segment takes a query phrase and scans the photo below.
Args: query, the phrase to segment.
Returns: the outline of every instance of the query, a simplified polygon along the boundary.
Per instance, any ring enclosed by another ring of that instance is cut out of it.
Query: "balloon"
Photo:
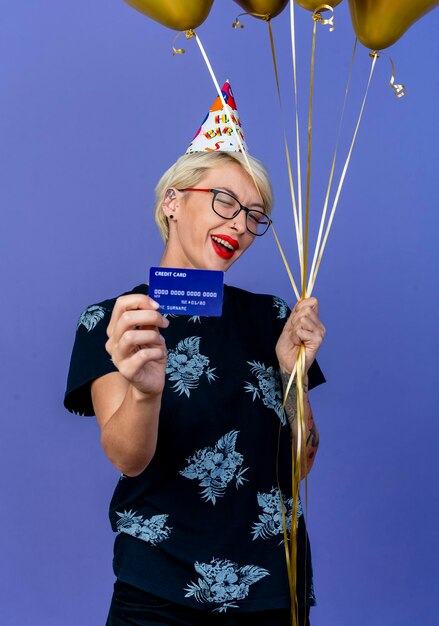
[[[334,8],[336,5],[340,4],[341,0],[328,0],[330,1],[322,0],[323,1],[315,0],[295,0],[297,4],[306,9],[314,12],[318,8],[325,4],[326,4]]]
[[[359,40],[367,47],[373,50],[379,50],[389,47],[399,39],[412,24],[439,4],[439,0],[349,0],[351,15],[353,26]]]
[[[235,0],[235,2],[241,6],[247,13],[253,13],[265,16],[266,15],[271,18],[275,17],[281,13],[288,3],[288,0]]]
[[[125,2],[143,14],[168,27],[180,31],[184,31],[194,29],[204,22],[208,15],[214,0],[125,0]]]

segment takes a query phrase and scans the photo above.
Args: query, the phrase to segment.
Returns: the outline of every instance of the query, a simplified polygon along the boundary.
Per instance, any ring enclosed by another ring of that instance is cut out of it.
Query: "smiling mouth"
[[[225,259],[229,259],[233,256],[235,252],[239,247],[239,243],[235,240],[227,236],[223,235],[212,235],[211,238],[212,244],[215,251],[221,258]]]

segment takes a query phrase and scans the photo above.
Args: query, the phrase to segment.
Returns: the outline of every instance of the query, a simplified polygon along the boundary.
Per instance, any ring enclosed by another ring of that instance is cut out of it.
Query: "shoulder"
[[[141,284],[128,291],[122,293],[118,295],[90,305],[85,308],[80,315],[77,324],[78,332],[82,326],[87,332],[92,331],[100,322],[106,318],[110,317],[117,299],[121,296],[139,293],[147,295],[148,291],[148,286],[145,284]]]

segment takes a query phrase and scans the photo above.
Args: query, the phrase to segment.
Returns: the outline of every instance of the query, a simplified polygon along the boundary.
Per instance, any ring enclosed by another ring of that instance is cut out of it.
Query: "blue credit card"
[[[159,267],[150,267],[149,295],[160,304],[160,312],[167,314],[194,316],[221,316],[222,312],[224,277],[224,273],[220,271]]]

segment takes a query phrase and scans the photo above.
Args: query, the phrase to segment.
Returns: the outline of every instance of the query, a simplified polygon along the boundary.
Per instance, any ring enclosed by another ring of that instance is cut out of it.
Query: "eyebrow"
[[[222,186],[221,189],[222,189],[230,194],[236,198],[237,198],[237,194],[232,190],[231,189],[224,186]],[[263,213],[264,211],[265,213],[265,208],[263,204],[261,203],[255,202],[257,203],[253,203],[249,206],[253,207],[257,207],[261,209]]]

